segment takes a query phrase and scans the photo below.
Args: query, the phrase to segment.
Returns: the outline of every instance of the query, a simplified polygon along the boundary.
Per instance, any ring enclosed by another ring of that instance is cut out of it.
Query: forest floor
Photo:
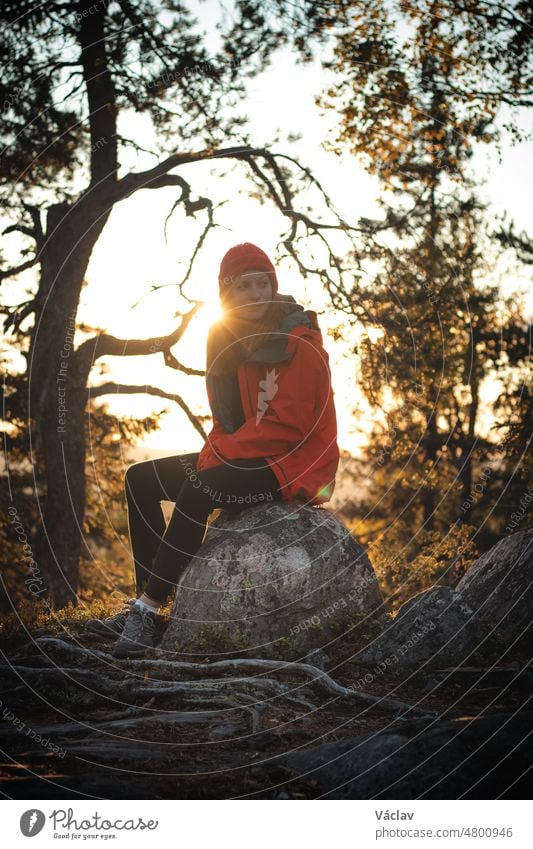
[[[32,799],[232,799],[239,798],[306,799],[327,797],[379,798],[457,798],[462,779],[465,797],[492,798],[500,794],[520,799],[532,760],[528,736],[533,728],[533,668],[530,648],[506,653],[503,642],[486,642],[482,653],[472,653],[461,667],[420,669],[410,675],[396,676],[393,669],[373,670],[358,663],[359,644],[347,638],[326,649],[326,662],[300,663],[227,654],[190,658],[169,657],[156,649],[140,661],[118,661],[111,656],[113,642],[87,632],[86,619],[107,614],[120,595],[131,595],[128,547],[120,543],[108,554],[88,562],[82,571],[79,607],[51,616],[17,604],[17,611],[4,617],[0,639],[0,791],[5,798]],[[462,747],[456,751],[457,774],[449,742],[465,731]],[[412,743],[404,760],[390,757],[392,748]],[[336,758],[343,748],[362,756],[352,762]],[[401,783],[402,776],[416,773],[421,764],[423,769],[412,783]],[[351,789],[341,789],[353,775],[363,776]],[[327,769],[315,769],[317,749]],[[478,779],[492,775],[492,785]]]
[[[343,660],[322,670],[313,666],[231,656],[221,663],[205,656],[198,665],[163,660],[156,649],[143,661],[116,661],[110,654],[113,642],[89,634],[80,620],[67,619],[53,629],[45,627],[4,639],[0,644],[2,679],[0,690],[0,788],[5,797],[30,799],[93,798],[175,799],[278,798],[311,799],[329,792],[320,775],[293,770],[278,758],[325,744],[413,728],[418,733],[446,722],[486,716],[512,716],[525,710],[531,698],[533,669],[525,653],[506,660],[494,646],[494,657],[469,657],[468,666],[395,678],[390,671],[373,675],[369,683],[360,684],[369,669],[358,665],[345,644]]]

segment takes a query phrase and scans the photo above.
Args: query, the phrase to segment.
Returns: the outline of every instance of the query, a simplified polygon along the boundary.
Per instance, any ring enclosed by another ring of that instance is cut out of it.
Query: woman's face
[[[231,311],[235,310],[238,317],[250,320],[261,320],[272,300],[272,284],[268,273],[256,270],[250,270],[242,273],[235,278],[228,293],[228,307]]]

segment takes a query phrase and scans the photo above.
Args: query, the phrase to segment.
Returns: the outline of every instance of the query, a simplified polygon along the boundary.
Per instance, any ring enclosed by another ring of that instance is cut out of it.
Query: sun
[[[199,322],[199,329],[207,328],[206,330],[214,323],[221,319],[223,315],[223,311],[218,299],[213,299],[204,303],[204,305],[200,311],[198,316]]]

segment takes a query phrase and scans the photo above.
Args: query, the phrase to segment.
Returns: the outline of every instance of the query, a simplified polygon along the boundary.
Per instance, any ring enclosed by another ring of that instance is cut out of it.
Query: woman
[[[206,387],[214,425],[200,452],[135,463],[127,469],[125,479],[129,527],[139,598],[129,600],[118,614],[105,620],[94,620],[88,625],[93,632],[121,634],[113,650],[116,657],[135,657],[154,645],[155,616],[204,539],[209,514],[215,509],[239,510],[264,501],[297,499],[312,504],[321,504],[331,499],[339,460],[336,419],[329,366],[315,312],[303,309],[292,297],[279,294],[275,268],[266,254],[252,243],[241,243],[225,253],[219,272],[219,293],[224,316],[210,328],[207,344]],[[166,531],[160,504],[160,499],[175,501],[175,508]]]

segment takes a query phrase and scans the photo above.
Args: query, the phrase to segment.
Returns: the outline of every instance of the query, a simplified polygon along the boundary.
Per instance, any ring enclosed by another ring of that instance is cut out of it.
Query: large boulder
[[[532,643],[533,593],[533,528],[527,528],[500,540],[495,546],[477,560],[468,570],[456,587],[462,598],[475,612],[478,620],[483,623],[487,632],[496,631],[499,639],[509,646],[518,641]]]
[[[238,513],[223,511],[210,523],[205,540],[185,570],[178,586],[169,625],[159,646],[160,650],[187,655],[217,656],[236,653],[297,659],[320,646],[327,648],[328,642],[368,618],[376,622],[382,619],[382,598],[374,571],[363,548],[336,517],[324,508],[307,506],[299,502],[277,501],[245,508]]]
[[[430,668],[456,665],[470,661],[473,652],[486,650],[499,645],[503,650],[532,637],[533,586],[533,529],[526,529],[502,540],[473,564],[455,588],[435,586],[417,594],[403,605],[396,616],[383,631],[357,658],[363,665],[373,666],[376,674],[387,673],[401,675],[414,671],[426,671]]]
[[[357,659],[364,665],[376,665],[376,670],[401,675],[412,670],[420,670],[434,665],[443,666],[456,663],[467,655],[469,648],[476,642],[477,628],[473,611],[457,592],[449,587],[436,586],[419,593],[402,605],[397,615],[383,632],[368,647]]]

